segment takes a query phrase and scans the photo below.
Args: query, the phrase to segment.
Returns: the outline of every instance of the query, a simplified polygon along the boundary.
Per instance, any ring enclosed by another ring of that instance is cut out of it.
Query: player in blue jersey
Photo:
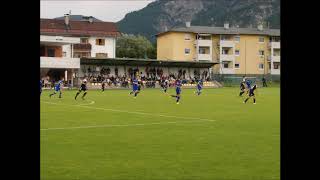
[[[256,104],[256,100],[254,92],[256,91],[257,87],[257,85],[252,86],[249,90],[249,95],[248,96],[243,103],[245,103],[252,97],[253,97],[253,101],[254,103],[252,104]]]
[[[180,80],[178,80],[180,79],[176,80],[175,84],[176,88],[176,95],[171,95],[171,97],[175,97],[176,98],[176,102],[178,105],[181,97],[181,87],[182,85]]]
[[[56,84],[54,88],[54,92],[48,96],[50,97],[50,98],[54,95],[59,92],[59,98],[61,98],[62,97],[61,86],[63,82],[62,80],[59,80],[57,84]]]
[[[199,95],[201,94],[201,89],[202,91],[203,84],[202,80],[198,80],[196,88],[197,91],[194,93],[198,93],[196,94]]]
[[[88,80],[84,79],[80,87],[78,92],[77,93],[75,97],[75,101],[76,100],[79,94],[83,91],[84,93],[82,96],[83,101],[85,96],[86,96],[87,92],[87,87],[86,83],[87,85],[87,81]]]
[[[245,82],[247,86],[247,89],[250,89],[251,87],[251,81],[250,80],[246,80]]]
[[[42,88],[43,84],[42,86],[42,80],[40,80],[40,96],[42,92]]]
[[[137,94],[140,92],[141,86],[140,86],[137,78],[134,78],[132,82],[133,83],[132,88],[132,92],[131,90],[130,95],[134,93],[134,97],[136,98]]]

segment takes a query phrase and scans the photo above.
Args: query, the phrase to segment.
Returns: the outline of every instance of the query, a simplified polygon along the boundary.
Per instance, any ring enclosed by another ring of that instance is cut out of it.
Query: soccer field
[[[62,100],[56,95],[50,99],[48,95],[53,91],[44,91],[41,97],[41,163],[41,180],[48,180],[207,180],[273,180],[280,179],[280,87],[269,88],[259,88],[257,94],[257,104],[253,104],[251,98],[246,105],[242,103],[244,98],[238,96],[239,88],[204,89],[200,97],[194,94],[195,89],[182,89],[181,103],[177,105],[174,98],[168,96],[158,89],[143,89],[136,99],[129,95],[130,90],[107,90],[103,93],[99,90],[89,90],[85,100],[81,99],[81,94],[76,101],[74,97],[76,91],[64,90]],[[167,94],[174,94],[175,90],[170,88]]]

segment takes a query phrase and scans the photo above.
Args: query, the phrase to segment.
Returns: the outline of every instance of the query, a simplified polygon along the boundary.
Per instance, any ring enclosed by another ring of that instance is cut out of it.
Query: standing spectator
[[[267,85],[265,77],[263,76],[262,80],[263,84],[263,87],[267,87]]]

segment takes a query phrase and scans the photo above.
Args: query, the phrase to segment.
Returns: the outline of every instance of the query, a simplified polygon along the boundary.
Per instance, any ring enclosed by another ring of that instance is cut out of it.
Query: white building
[[[56,81],[62,79],[66,81],[73,81],[75,74],[80,68],[80,58],[84,57],[89,58],[115,58],[116,50],[116,37],[120,35],[115,23],[111,22],[94,21],[94,17],[88,17],[84,20],[78,20],[76,21],[70,20],[70,16],[66,14],[63,19],[40,19],[40,58],[41,78],[45,78],[49,77],[49,81]]]

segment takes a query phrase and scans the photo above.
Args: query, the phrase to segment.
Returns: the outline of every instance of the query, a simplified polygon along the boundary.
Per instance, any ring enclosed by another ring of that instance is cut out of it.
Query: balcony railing
[[[201,61],[201,60],[212,61],[212,55],[210,54],[198,54],[198,60]]]
[[[235,46],[235,42],[230,40],[220,40],[220,43],[219,43],[221,47],[234,47]]]
[[[199,39],[195,41],[195,45],[202,46],[211,47],[212,45],[212,40],[201,40]]]
[[[280,56],[272,56],[272,60],[275,62],[280,62]]]
[[[79,44],[74,44],[74,48],[73,46],[74,50],[88,51],[91,51],[92,47],[91,44],[87,43],[81,43]]]
[[[80,58],[76,58],[58,57],[40,57],[40,67],[43,68],[70,68],[79,69],[80,67]]]
[[[234,61],[235,57],[234,55],[221,54],[220,57],[221,60],[226,61]]]

